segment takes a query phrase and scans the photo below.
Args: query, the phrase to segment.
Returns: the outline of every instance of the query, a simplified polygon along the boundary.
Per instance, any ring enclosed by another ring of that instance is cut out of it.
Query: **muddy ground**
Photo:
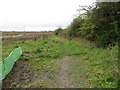
[[[15,65],[13,69],[9,74],[3,81],[3,88],[88,88],[92,87],[91,82],[90,84],[89,78],[85,77],[86,72],[84,71],[87,71],[83,69],[87,69],[86,64],[83,60],[81,60],[75,56],[66,56],[61,59],[57,59],[53,60],[55,61],[51,68],[44,70],[33,70],[29,69],[29,62],[27,61],[19,60]]]

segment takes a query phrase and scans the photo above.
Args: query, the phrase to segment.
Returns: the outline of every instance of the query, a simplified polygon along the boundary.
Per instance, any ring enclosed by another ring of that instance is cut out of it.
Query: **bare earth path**
[[[73,64],[73,60],[71,63],[71,58],[69,56],[65,56],[63,59],[57,62],[58,63],[60,64],[60,69],[58,70],[59,72],[59,78],[58,76],[60,85],[61,88],[68,88],[73,87],[72,81],[73,77],[72,75],[74,71],[73,70],[75,62]]]
[[[79,60],[79,58],[75,56],[65,56],[61,59],[56,59],[54,65],[53,63],[53,67],[49,70],[43,71],[39,71],[39,73],[37,69],[36,73],[37,71],[36,76],[37,76],[32,83],[31,83],[27,86],[25,87],[35,87],[50,88],[90,88],[92,86],[89,81],[89,80],[90,79],[85,77],[86,73],[85,71],[86,67],[85,62],[81,60]]]
[[[85,76],[85,72],[84,70],[86,67],[85,62],[80,60],[77,58],[75,57],[77,56],[66,56],[62,59],[57,61],[56,64],[58,67],[59,65],[59,69],[57,70],[58,72],[58,77],[57,77],[59,84],[59,88],[84,88],[82,87],[86,88],[84,87],[88,88],[91,87],[89,81]]]
[[[20,77],[19,73],[21,73],[20,66],[21,65],[17,65],[20,67],[19,68],[15,67],[13,71],[10,73],[6,79],[3,84],[3,87],[17,87],[19,86],[25,88],[87,88],[91,87],[91,85],[89,81],[89,78],[85,77],[86,73],[84,69],[86,69],[86,66],[84,61],[79,59],[77,56],[65,56],[61,59],[58,59],[54,60],[54,63],[52,68],[48,70],[37,70],[32,72],[30,75],[27,70],[26,74],[28,73],[27,77],[30,77],[25,79],[26,76],[22,76],[22,74],[21,74],[21,78],[18,77]],[[23,73],[24,74],[26,70],[26,68],[22,67]],[[12,79],[12,81],[10,77],[14,77]],[[17,70],[17,71],[15,74],[14,71],[15,71]],[[26,66],[25,64],[24,66]],[[24,68],[25,70],[23,70]],[[10,82],[11,81],[13,82]],[[23,83],[20,83],[21,82]]]

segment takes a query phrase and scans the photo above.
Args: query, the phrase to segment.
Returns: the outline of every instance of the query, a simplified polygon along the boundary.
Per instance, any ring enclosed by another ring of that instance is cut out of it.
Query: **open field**
[[[2,33],[2,36],[10,36],[23,34],[36,34],[40,33],[38,34],[45,33],[43,34],[47,33],[51,33],[49,32],[44,32],[46,31],[42,32],[27,32],[29,31],[25,32],[18,32],[12,31],[14,32],[8,31],[1,31],[0,33]]]
[[[25,38],[26,39],[14,40],[4,40],[2,44],[3,46],[2,51],[3,55],[3,59],[7,57],[10,53],[13,50],[17,47],[21,47],[23,50],[23,54],[15,65],[12,71],[3,81],[3,86],[4,88],[8,87],[23,88],[63,88],[96,88],[94,87],[101,88],[115,88],[117,87],[118,73],[117,54],[118,56],[118,46],[113,47],[109,47],[105,49],[96,47],[96,46],[88,42],[85,42],[81,40],[71,39],[70,40],[59,37],[52,35],[48,35],[50,36],[38,37],[35,39],[28,37],[30,38],[29,40]]]
[[[7,40],[7,41],[11,41],[24,40],[32,40],[32,39],[36,40],[37,38],[44,37],[48,37],[52,35],[52,32],[2,32],[1,31],[2,35],[0,38],[2,38],[2,41]]]

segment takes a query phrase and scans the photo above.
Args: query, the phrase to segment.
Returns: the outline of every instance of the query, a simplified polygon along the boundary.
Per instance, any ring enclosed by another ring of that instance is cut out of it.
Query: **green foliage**
[[[90,67],[88,71],[89,78],[90,76],[92,81],[93,79],[93,83],[99,87],[109,88],[113,88],[117,87],[118,73],[118,66],[117,62],[118,62],[117,60],[118,46],[114,47],[108,47],[108,48],[104,50],[104,49],[93,47],[95,48],[88,47],[90,48],[86,48],[87,50],[87,54],[85,55],[81,55],[80,58],[82,57],[82,59],[86,60],[88,64],[88,67]],[[112,66],[111,64],[112,62]]]
[[[118,14],[117,13],[119,10],[120,3],[97,3],[96,5],[97,7],[93,10],[93,14],[92,17],[93,21],[97,26],[96,30],[95,31],[96,36],[97,34],[96,41],[99,45],[99,46],[103,46],[103,47],[107,45],[112,44],[114,45],[118,38],[118,32],[119,28],[116,26],[119,25],[115,22],[118,22],[118,17],[117,19],[118,15],[117,17]]]
[[[107,47],[106,49],[98,48],[94,46],[87,43],[83,43],[82,41],[78,42],[72,40],[70,41],[58,38],[55,38],[56,40],[60,42],[64,42],[64,49],[63,47],[64,51],[64,55],[70,55],[68,56],[75,55],[76,55],[80,57],[79,61],[80,59],[85,60],[89,68],[86,69],[87,74],[86,75],[87,77],[91,77],[90,81],[94,84],[94,86],[98,87],[99,88],[115,88],[117,87],[118,73],[118,58],[117,60],[118,54],[118,46],[113,47],[111,46]],[[111,64],[112,62],[112,66]]]
[[[65,42],[64,45],[67,55],[71,56],[72,55],[78,55],[86,53],[86,51],[85,53],[81,47],[80,49],[79,43],[78,43],[74,41],[68,41],[70,42]]]
[[[62,32],[62,28],[58,27],[60,28],[56,29],[54,33],[56,34],[54,35],[58,35]]]
[[[79,18],[75,18],[77,19],[74,19],[69,28],[68,36],[69,34],[69,36],[73,36],[76,37],[74,36],[79,37],[79,34],[76,34],[79,32],[79,28],[81,24],[81,19]]]
[[[61,33],[63,34],[57,34],[60,35],[67,37],[77,37],[84,38],[88,40],[93,41],[95,42],[97,46],[104,47],[111,45],[115,45],[118,40],[118,32],[120,28],[119,27],[120,20],[118,19],[119,17],[119,13],[118,13],[120,10],[120,3],[102,2],[104,3],[95,3],[94,5],[88,6],[80,6],[82,7],[78,10],[79,12],[83,11],[85,12],[81,14],[73,20],[73,22],[65,29],[60,32]]]

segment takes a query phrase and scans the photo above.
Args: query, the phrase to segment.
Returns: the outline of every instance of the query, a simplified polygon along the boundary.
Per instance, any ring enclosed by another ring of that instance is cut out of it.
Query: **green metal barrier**
[[[9,56],[2,61],[0,61],[0,83],[12,69],[14,65],[14,64],[19,58],[22,54],[22,48],[18,47],[20,48],[18,48],[11,52]]]

